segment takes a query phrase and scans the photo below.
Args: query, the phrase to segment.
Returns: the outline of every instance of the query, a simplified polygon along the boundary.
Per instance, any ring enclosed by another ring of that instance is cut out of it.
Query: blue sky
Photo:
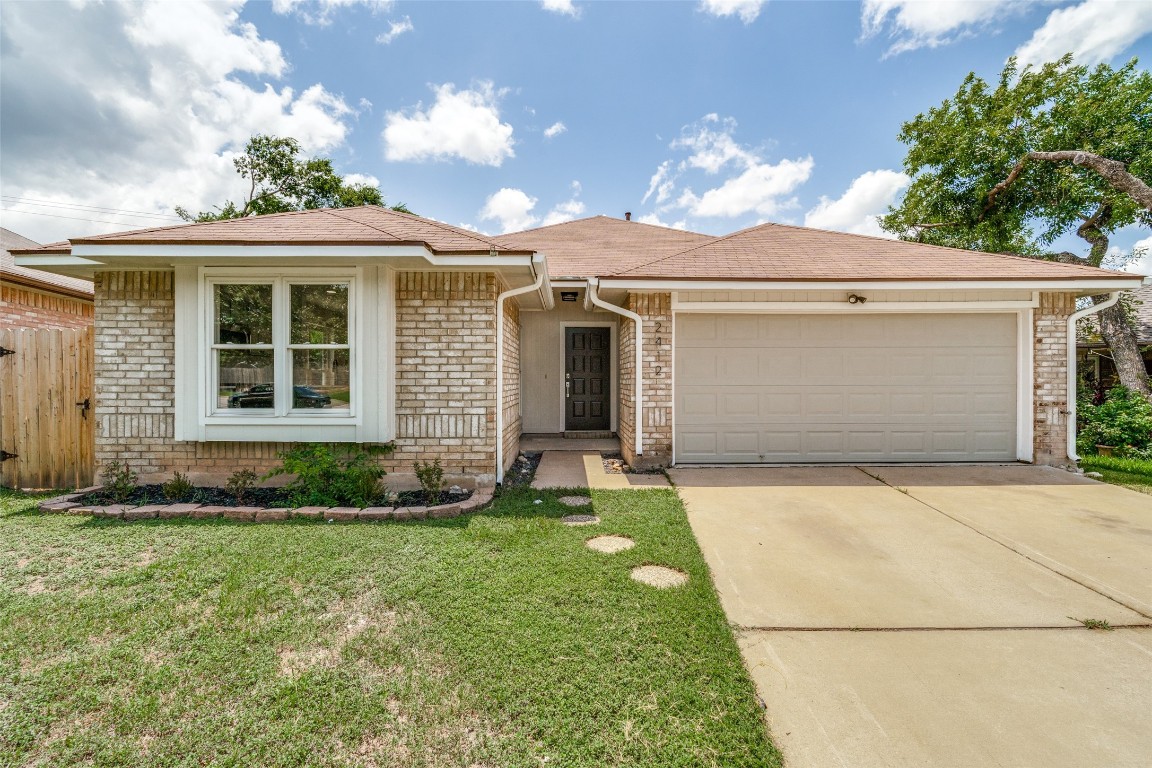
[[[4,2],[0,150],[3,225],[40,241],[169,222],[173,205],[202,209],[244,193],[229,160],[253,131],[296,136],[312,152],[332,157],[341,171],[378,181],[389,202],[403,201],[419,214],[493,234],[587,215],[608,214],[720,234],[768,220],[876,234],[875,218],[904,189],[899,124],[953,94],[969,70],[991,79],[1013,53],[1036,63],[1072,50],[1087,62],[1152,61],[1152,4],[1103,0],[1072,2],[756,2],[749,0],[690,2],[390,2],[279,0],[267,3],[137,5]],[[1133,228],[1115,236],[1114,245],[1125,251],[1150,234]]]

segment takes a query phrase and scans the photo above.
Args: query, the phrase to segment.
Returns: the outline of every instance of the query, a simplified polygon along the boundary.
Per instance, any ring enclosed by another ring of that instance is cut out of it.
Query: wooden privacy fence
[[[90,327],[83,329],[0,328],[0,346],[4,351],[0,359],[0,449],[4,458],[0,463],[0,485],[11,488],[54,488],[85,487],[93,484],[94,466],[94,373],[94,330]]]

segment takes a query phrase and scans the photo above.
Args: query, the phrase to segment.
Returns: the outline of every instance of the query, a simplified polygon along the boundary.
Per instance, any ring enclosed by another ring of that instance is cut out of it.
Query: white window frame
[[[175,439],[200,441],[273,442],[315,441],[336,442],[385,442],[393,438],[394,387],[379,385],[394,376],[388,351],[392,349],[394,330],[394,308],[391,270],[370,266],[309,268],[193,267],[176,267],[176,336]],[[275,382],[291,383],[291,350],[296,349],[345,348],[341,345],[290,344],[290,286],[294,284],[349,283],[349,308],[350,406],[347,412],[292,408],[292,386],[276,386],[274,408],[231,413],[218,407],[216,349],[228,346],[215,344],[215,284],[273,284],[273,348],[275,352]]]

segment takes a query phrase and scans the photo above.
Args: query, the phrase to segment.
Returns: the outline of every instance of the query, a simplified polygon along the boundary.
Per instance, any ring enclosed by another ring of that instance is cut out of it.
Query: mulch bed
[[[166,498],[160,484],[140,485],[126,500],[114,500],[101,491],[87,494],[76,501],[85,506],[97,506],[122,505],[135,507],[149,505],[168,505],[182,503],[225,506],[247,506],[273,508],[291,508],[295,506],[282,488],[251,488],[240,498],[220,487],[197,487],[191,492],[179,498]],[[433,506],[459,503],[472,497],[473,491],[454,488],[440,493],[438,498],[431,499],[422,491],[408,491],[395,494],[394,507]]]

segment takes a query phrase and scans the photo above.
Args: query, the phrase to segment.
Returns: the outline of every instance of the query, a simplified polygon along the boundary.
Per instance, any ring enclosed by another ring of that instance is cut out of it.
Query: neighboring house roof
[[[1152,284],[1132,291],[1123,292],[1133,299],[1134,329],[1136,331],[1137,341],[1140,345],[1152,345]],[[1100,336],[1099,328],[1095,316],[1090,315],[1079,322],[1077,332],[1078,344],[1091,347],[1098,346],[1107,346]]]
[[[218,221],[169,226],[71,239],[69,245],[336,245],[425,245],[434,253],[519,253],[528,252],[480,234],[410,214],[401,213],[379,206],[360,206],[340,209],[317,209]],[[71,251],[68,244],[56,244],[39,249],[38,253]]]
[[[903,280],[1014,280],[1019,279],[1064,280],[1113,278],[1132,280],[1133,275],[1085,266],[1027,258],[776,224],[763,224],[613,273],[616,278],[719,280],[856,281]]]
[[[543,252],[549,262],[549,273],[553,278],[603,276],[614,275],[641,264],[714,240],[714,236],[623,220],[600,215],[592,217],[500,236],[502,242]]]
[[[60,293],[79,298],[91,300],[93,296],[93,284],[88,281],[16,265],[11,251],[20,251],[32,248],[41,248],[40,244],[7,229],[0,227],[0,280],[16,283],[47,292]]]

